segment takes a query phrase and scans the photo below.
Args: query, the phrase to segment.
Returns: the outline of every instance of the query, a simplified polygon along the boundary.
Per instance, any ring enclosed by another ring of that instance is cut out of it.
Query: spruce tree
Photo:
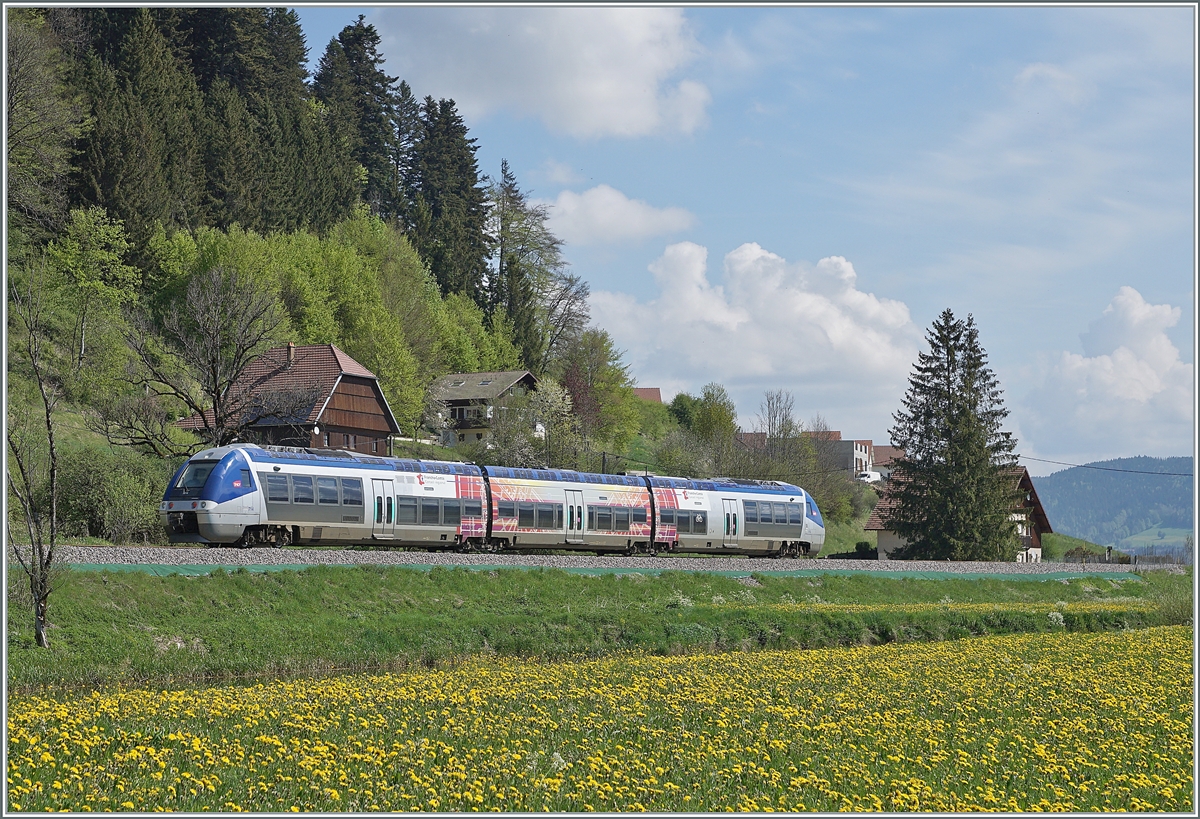
[[[365,171],[364,198],[374,213],[387,217],[399,215],[393,158],[395,86],[397,78],[388,76],[382,69],[384,59],[379,52],[380,37],[373,25],[366,24],[361,14],[355,23],[346,27],[330,43],[318,66],[313,87],[317,98],[333,112],[350,140],[351,153]]]
[[[422,130],[414,152],[414,163],[409,200],[412,204],[409,217],[410,235],[413,245],[432,271],[442,293],[462,293],[486,308],[485,282],[490,245],[486,231],[487,193],[480,178],[476,158],[476,140],[467,136],[468,131],[452,100],[436,100],[426,96],[421,112]]]
[[[1016,528],[1013,515],[1017,499],[1015,440],[1000,427],[1007,414],[998,380],[988,365],[973,317],[958,321],[948,308],[937,318],[926,336],[930,351],[921,353],[912,373],[902,409],[895,414],[890,440],[905,453],[895,461],[890,492],[896,503],[884,514],[884,525],[901,537],[906,544],[893,556],[906,559],[965,560],[1014,560],[1016,545]]]

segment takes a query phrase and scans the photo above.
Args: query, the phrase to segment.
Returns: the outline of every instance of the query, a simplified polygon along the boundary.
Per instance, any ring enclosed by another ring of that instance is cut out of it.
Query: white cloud
[[[628,137],[659,133],[690,133],[704,124],[711,94],[703,84],[679,75],[701,50],[681,8],[471,8],[389,8],[377,10],[370,20],[380,33],[387,72],[405,78],[419,95],[454,98],[463,114],[473,118],[501,109],[539,118],[551,129],[579,137],[618,136]]]
[[[1135,288],[1123,285],[1100,317],[1080,336],[1085,354],[1062,351],[1050,362],[1035,389],[1027,396],[1022,424],[1039,452],[1078,453],[1078,457],[1090,457],[1093,453],[1164,456],[1185,454],[1191,450],[1194,425],[1193,364],[1182,362],[1178,348],[1170,340],[1165,331],[1177,323],[1182,312],[1177,306],[1148,304]]]
[[[642,303],[628,294],[598,291],[591,298],[592,315],[624,351],[640,384],[663,387],[667,398],[679,388],[694,392],[712,380],[725,385],[737,401],[745,426],[751,422],[766,389],[791,390],[803,420],[818,412],[850,437],[880,437],[901,396],[921,337],[905,304],[859,290],[854,266],[843,257],[828,257],[815,264],[791,263],[753,243],[743,244],[724,257],[724,285],[710,283],[707,271],[707,249],[692,242],[673,243],[649,268],[660,290],[657,298]]]
[[[567,243],[580,245],[643,240],[688,229],[694,224],[695,218],[689,211],[676,207],[657,208],[642,200],[628,198],[625,194],[604,183],[581,193],[563,190],[553,202],[537,201],[551,206],[548,224],[553,233]]]

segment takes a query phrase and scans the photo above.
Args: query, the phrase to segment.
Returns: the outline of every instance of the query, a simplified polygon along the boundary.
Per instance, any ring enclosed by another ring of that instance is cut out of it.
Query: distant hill
[[[1194,475],[1192,457],[1163,458],[1135,457],[1098,462],[1068,469],[1043,477],[1034,478],[1034,485],[1054,531],[1102,545],[1119,545],[1123,541],[1152,529],[1178,529],[1191,531],[1193,524],[1193,478],[1138,473],[1183,473]]]

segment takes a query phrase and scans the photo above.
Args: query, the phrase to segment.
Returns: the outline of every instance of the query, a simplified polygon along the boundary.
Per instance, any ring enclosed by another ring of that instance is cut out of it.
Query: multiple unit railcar
[[[596,474],[556,469],[526,469],[368,456],[344,451],[296,449],[239,444],[201,451],[180,468],[165,491],[160,511],[171,542],[245,546],[302,544],[335,545],[375,544],[466,551],[575,550],[622,554],[677,552],[792,557],[815,556],[824,544],[825,530],[818,506],[801,487],[779,482]]]

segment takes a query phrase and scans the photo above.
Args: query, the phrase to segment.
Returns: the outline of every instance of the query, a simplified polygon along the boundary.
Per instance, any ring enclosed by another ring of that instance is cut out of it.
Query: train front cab
[[[241,539],[246,527],[258,524],[260,517],[259,495],[250,464],[241,450],[230,446],[203,452],[189,460],[176,472],[168,486],[160,506],[160,513],[171,543],[233,544]]]

